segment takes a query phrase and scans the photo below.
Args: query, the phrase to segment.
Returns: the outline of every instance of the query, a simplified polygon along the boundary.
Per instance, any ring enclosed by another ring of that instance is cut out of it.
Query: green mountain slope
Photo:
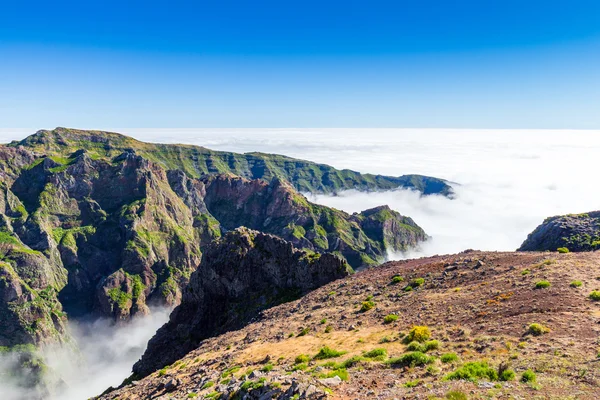
[[[230,173],[249,179],[261,179],[270,181],[276,178],[290,182],[299,192],[324,193],[334,193],[345,190],[354,189],[364,191],[389,190],[399,188],[415,189],[425,195],[436,194],[452,197],[453,191],[449,183],[441,179],[418,175],[404,175],[399,177],[365,174],[346,169],[340,171],[330,166],[273,154],[251,153],[242,154],[230,152],[215,151],[194,145],[145,143],[124,135],[109,132],[69,129],[60,127],[53,130],[41,130],[23,140],[10,143],[11,147],[23,146],[39,153],[51,156],[66,156],[82,148],[86,149],[92,157],[110,158],[120,154],[124,151],[133,150],[138,154],[161,165],[168,170],[183,170],[189,177],[196,178],[206,174],[221,173]]]

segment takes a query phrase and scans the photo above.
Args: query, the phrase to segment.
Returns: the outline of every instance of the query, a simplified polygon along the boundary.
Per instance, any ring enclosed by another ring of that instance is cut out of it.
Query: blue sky
[[[0,127],[48,128],[63,126],[90,128],[147,127],[367,127],[480,128],[600,128],[600,1],[479,0],[475,1],[280,1],[104,1],[90,2],[4,2],[0,7]]]

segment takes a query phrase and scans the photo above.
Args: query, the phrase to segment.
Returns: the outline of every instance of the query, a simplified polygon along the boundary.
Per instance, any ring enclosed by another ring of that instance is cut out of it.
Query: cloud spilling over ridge
[[[153,309],[150,315],[137,318],[126,324],[114,326],[110,320],[103,319],[87,322],[78,322],[70,321],[68,326],[78,345],[78,349],[68,345],[43,349],[39,354],[48,366],[53,380],[62,381],[58,387],[54,389],[52,395],[41,394],[41,398],[68,400],[79,400],[98,395],[111,386],[117,386],[130,375],[133,364],[140,358],[146,347],[148,341],[160,326],[167,322],[171,309]],[[40,398],[40,393],[22,386],[19,381],[8,377],[8,372],[21,364],[13,353],[0,354],[0,397],[4,400],[18,400],[32,398]],[[27,373],[27,370],[20,369],[21,373]]]
[[[69,352],[62,351],[46,353],[47,361],[50,367],[57,371],[66,384],[67,388],[59,397],[68,400],[84,399],[101,393],[110,386],[117,386],[130,375],[133,364],[140,358],[146,347],[148,341],[160,326],[167,322],[171,309],[152,309],[151,314],[147,316],[136,318],[129,323],[118,326],[113,326],[110,320],[102,319],[85,323],[70,322],[69,326],[79,346],[80,353],[82,358],[81,362],[76,362]]]

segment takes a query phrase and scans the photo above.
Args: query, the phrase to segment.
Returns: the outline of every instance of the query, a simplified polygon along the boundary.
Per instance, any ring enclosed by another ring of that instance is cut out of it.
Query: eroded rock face
[[[556,216],[548,218],[531,233],[529,235],[518,250],[523,251],[556,251],[558,248],[565,247],[574,252],[585,251],[594,251],[600,247],[600,211],[594,211],[583,214],[571,214],[560,216]]]
[[[180,358],[196,347],[201,340],[230,330],[237,329],[259,315],[260,311],[277,304],[294,299],[309,291],[348,274],[349,268],[345,261],[332,254],[321,254],[295,249],[291,243],[275,236],[244,228],[240,228],[226,234],[222,239],[213,243],[206,248],[201,265],[192,276],[183,296],[182,303],[173,312],[168,323],[161,328],[151,340],[143,357],[134,367],[134,373],[144,376]]]
[[[403,251],[416,247],[427,238],[425,232],[409,218],[401,215],[387,206],[377,207],[358,214],[350,215],[342,211],[308,202],[306,198],[296,192],[290,184],[276,179],[269,183],[259,180],[251,180],[229,175],[215,175],[203,179],[206,192],[205,203],[209,212],[228,230],[243,226],[277,235],[293,243],[296,247],[308,249],[319,252],[335,252],[345,257],[351,266],[356,269],[378,264],[384,261],[389,251],[394,252]]]

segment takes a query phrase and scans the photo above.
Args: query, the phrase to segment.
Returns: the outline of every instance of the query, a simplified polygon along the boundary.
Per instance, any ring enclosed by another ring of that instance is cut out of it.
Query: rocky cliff
[[[306,250],[297,250],[291,243],[274,236],[245,228],[238,228],[206,247],[202,263],[192,275],[184,293],[182,302],[171,315],[168,323],[162,327],[150,341],[142,358],[134,367],[134,372],[139,376],[144,376],[177,360],[199,345],[201,340],[235,329],[240,328],[259,315],[260,311],[278,304],[295,299],[307,292],[348,274],[350,269],[344,260],[334,255],[316,253]]]
[[[532,232],[528,236],[519,249],[521,251],[555,251],[559,248],[565,248],[571,251],[593,251],[600,248],[600,210],[582,214],[571,214],[560,216],[549,217]]]
[[[330,166],[273,154],[257,153],[238,154],[238,153],[215,151],[198,146],[175,144],[154,144],[141,142],[129,137],[112,132],[88,131],[64,128],[57,128],[51,131],[41,130],[21,141],[12,142],[9,146],[16,147],[21,146],[49,156],[64,156],[83,148],[96,157],[111,158],[131,149],[146,159],[158,163],[168,170],[181,170],[190,177],[197,178],[207,174],[228,173],[250,179],[259,179],[270,181],[277,178],[289,182],[300,192],[324,193],[333,193],[351,189],[369,191],[403,188],[413,189],[426,195],[439,194],[450,197],[454,194],[449,183],[441,179],[419,175],[405,175],[398,177],[364,174],[349,170],[338,170]]]

